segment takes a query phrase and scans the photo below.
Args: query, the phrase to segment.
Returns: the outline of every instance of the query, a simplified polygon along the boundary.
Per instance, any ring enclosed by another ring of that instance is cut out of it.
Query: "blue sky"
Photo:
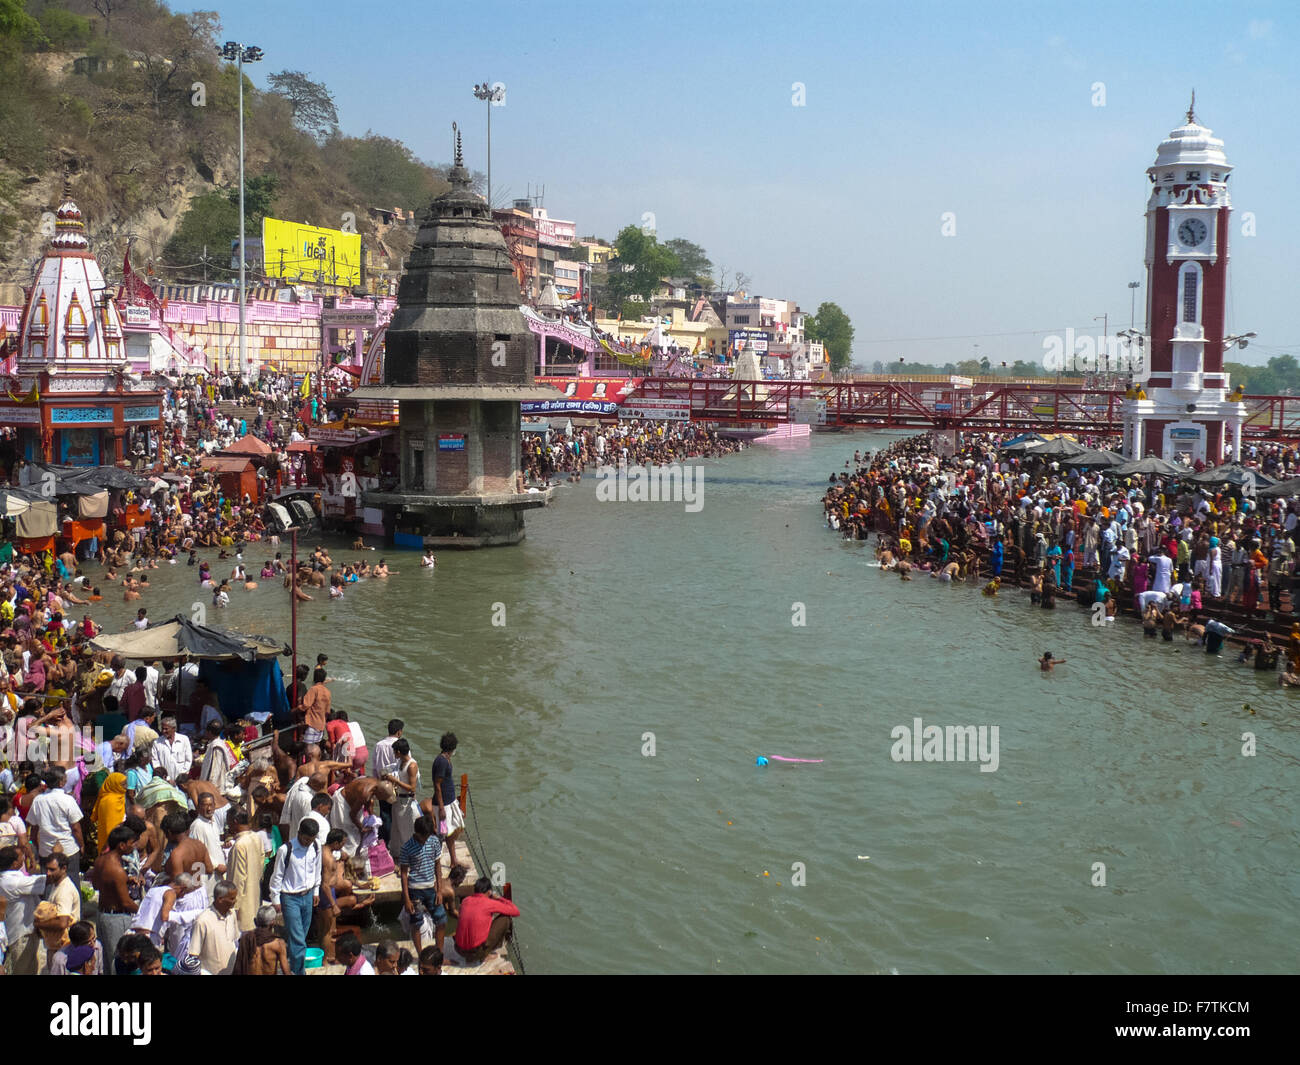
[[[1194,86],[1198,119],[1226,141],[1235,211],[1228,328],[1260,334],[1248,350],[1229,356],[1251,362],[1300,347],[1292,240],[1298,232],[1296,132],[1300,11],[1295,5],[1222,3],[958,4],[619,2],[425,4],[398,0],[375,6],[230,0],[219,5],[225,37],[261,45],[268,58],[249,72],[257,84],[279,69],[304,70],[333,91],[345,133],[398,136],[430,163],[449,160],[451,121],[461,123],[467,165],[485,167],[486,105],[471,98],[471,86],[484,79],[506,84],[506,103],[492,112],[493,181],[499,201],[542,183],[548,212],[606,238],[651,211],[661,240],[682,236],[702,244],[715,262],[750,275],[759,294],[798,300],[807,311],[825,299],[840,303],[856,325],[855,360],[1041,359],[1044,331],[1094,331],[1130,324],[1130,281],[1139,280],[1138,323],[1141,327],[1146,169],[1167,132],[1181,123]],[[941,236],[943,213],[955,213],[956,235]],[[1256,236],[1240,235],[1245,211],[1254,212]],[[795,82],[804,85],[804,106],[794,106]]]

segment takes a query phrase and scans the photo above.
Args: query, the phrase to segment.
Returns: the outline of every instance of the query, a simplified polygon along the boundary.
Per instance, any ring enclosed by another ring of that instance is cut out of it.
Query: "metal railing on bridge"
[[[793,420],[809,420],[830,426],[930,430],[967,430],[997,432],[1028,431],[1103,434],[1118,434],[1122,431],[1124,392],[1110,388],[1028,382],[1005,384],[975,383],[968,388],[937,381],[830,382],[660,377],[646,377],[635,397],[689,404],[693,421],[774,425]],[[1300,396],[1244,396],[1244,436],[1285,441],[1300,441]]]

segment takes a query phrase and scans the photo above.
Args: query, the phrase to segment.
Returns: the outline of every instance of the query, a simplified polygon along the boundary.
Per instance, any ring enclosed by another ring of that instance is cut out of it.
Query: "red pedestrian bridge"
[[[997,384],[975,382],[968,388],[944,382],[908,381],[867,382],[753,381],[675,377],[647,377],[627,402],[631,407],[640,399],[689,407],[692,421],[771,426],[793,421],[809,421],[815,425],[880,429],[957,430],[1015,433],[1028,431],[1120,435],[1122,428],[1123,390],[1037,382]],[[1245,396],[1244,437],[1260,440],[1300,441],[1300,396]]]

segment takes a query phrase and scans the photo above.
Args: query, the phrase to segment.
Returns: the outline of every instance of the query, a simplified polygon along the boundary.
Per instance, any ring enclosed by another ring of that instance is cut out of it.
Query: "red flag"
[[[158,302],[158,298],[147,282],[133,271],[128,250],[124,257],[123,268],[123,283],[119,290],[118,298],[130,302],[142,302],[156,306]]]

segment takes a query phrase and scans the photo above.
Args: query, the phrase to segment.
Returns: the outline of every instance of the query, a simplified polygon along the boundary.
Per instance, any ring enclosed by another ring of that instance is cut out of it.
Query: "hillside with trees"
[[[163,280],[215,279],[229,279],[230,242],[238,233],[238,73],[220,54],[221,28],[217,12],[177,14],[155,0],[0,0],[0,257],[4,282],[24,281],[43,247],[42,214],[57,207],[66,174],[86,219],[92,243],[103,264],[112,272],[133,237],[133,258]],[[363,137],[342,134],[330,90],[303,71],[272,69],[263,92],[244,75],[246,222],[250,236],[257,236],[263,215],[337,228],[350,212],[364,242],[377,236],[367,208],[418,210],[447,187],[444,168],[420,161],[403,142],[369,130]],[[407,252],[413,233],[395,228],[385,240],[397,257]]]

